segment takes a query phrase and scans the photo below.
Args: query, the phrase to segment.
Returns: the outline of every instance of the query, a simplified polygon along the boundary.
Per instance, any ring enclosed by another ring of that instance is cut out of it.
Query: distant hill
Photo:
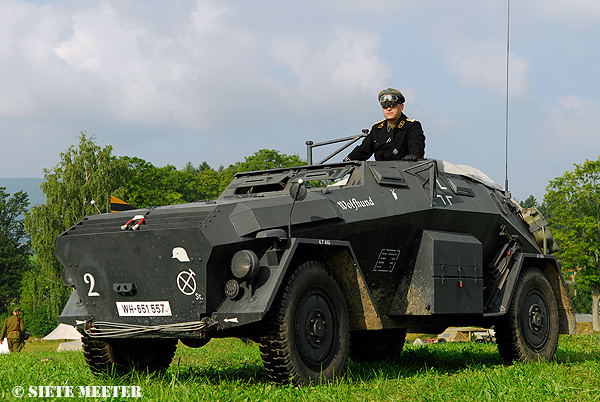
[[[29,207],[40,204],[45,204],[46,200],[44,195],[40,188],[40,184],[43,182],[43,178],[0,178],[0,187],[6,187],[6,192],[12,195],[21,190],[25,191],[28,195],[30,204]]]

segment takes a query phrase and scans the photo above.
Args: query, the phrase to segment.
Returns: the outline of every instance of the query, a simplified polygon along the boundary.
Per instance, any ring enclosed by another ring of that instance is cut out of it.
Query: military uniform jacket
[[[409,154],[415,155],[419,158],[424,158],[425,140],[425,136],[420,122],[408,118],[402,113],[397,125],[388,132],[386,120],[376,123],[360,145],[351,152],[346,159],[351,160],[368,160],[374,153],[376,161],[394,160],[398,160]]]
[[[13,315],[8,318],[5,321],[0,334],[0,339],[4,339],[5,337],[9,339],[14,338],[20,338],[20,333],[24,332],[24,328],[23,321],[17,315]]]

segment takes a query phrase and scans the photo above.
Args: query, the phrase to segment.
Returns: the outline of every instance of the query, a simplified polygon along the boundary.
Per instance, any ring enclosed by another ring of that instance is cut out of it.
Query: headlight
[[[62,279],[64,284],[70,287],[73,287],[74,285],[73,279],[72,279],[71,275],[67,272],[66,268],[63,268],[62,273]]]
[[[256,254],[249,250],[241,250],[236,253],[233,257],[231,263],[231,269],[233,274],[236,278],[245,280],[253,278],[258,272],[259,268],[259,260]]]
[[[234,279],[230,279],[226,284],[225,287],[225,291],[226,297],[233,300],[237,297],[240,291],[240,287],[239,283]]]

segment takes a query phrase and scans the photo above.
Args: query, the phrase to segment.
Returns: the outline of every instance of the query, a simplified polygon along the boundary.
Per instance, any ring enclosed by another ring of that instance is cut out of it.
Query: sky
[[[401,90],[406,98],[404,114],[421,122],[426,136],[426,157],[474,167],[504,186],[507,154],[509,187],[513,197],[521,201],[533,194],[541,203],[549,181],[600,155],[600,74],[600,2],[596,0],[512,0],[508,25],[507,0],[384,0],[273,1],[153,0],[62,0],[48,1],[0,0],[0,178],[41,177],[60,162],[60,153],[76,143],[80,132],[93,135],[98,146],[113,146],[113,155],[138,157],[158,166],[208,163],[213,169],[243,160],[262,148],[306,157],[306,140],[317,142],[354,135],[384,118],[376,95],[387,86]],[[508,126],[508,150],[506,146],[507,27],[510,31]],[[316,162],[335,150],[326,147],[314,151]],[[331,161],[341,161],[347,151]]]

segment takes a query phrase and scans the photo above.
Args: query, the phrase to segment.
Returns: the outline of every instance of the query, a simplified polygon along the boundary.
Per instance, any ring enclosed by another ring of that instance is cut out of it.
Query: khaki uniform
[[[9,350],[11,352],[20,352],[24,346],[24,342],[21,337],[21,333],[25,331],[24,324],[20,316],[16,315],[12,315],[11,317],[7,318],[3,325],[2,330],[0,334],[0,340],[7,338]]]

